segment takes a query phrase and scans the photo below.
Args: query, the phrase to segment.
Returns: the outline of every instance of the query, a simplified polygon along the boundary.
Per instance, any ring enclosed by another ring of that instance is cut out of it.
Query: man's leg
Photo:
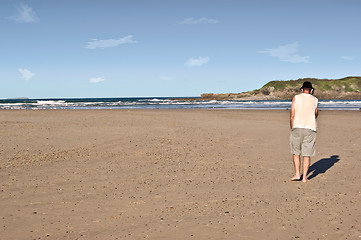
[[[305,182],[309,181],[308,180],[307,178],[308,170],[310,166],[310,157],[303,157],[303,177],[302,181]]]
[[[295,170],[295,174],[293,178],[291,178],[291,181],[300,180],[300,155],[293,155],[293,161]]]

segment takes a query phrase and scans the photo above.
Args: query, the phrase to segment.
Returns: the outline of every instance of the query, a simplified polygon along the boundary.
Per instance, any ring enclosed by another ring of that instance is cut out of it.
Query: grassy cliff
[[[314,95],[320,99],[361,99],[361,77],[348,77],[340,79],[323,79],[307,78],[295,80],[281,81],[273,81],[269,82],[259,89],[247,92],[240,93],[218,94],[202,94],[202,98],[207,99],[250,99],[269,100],[292,99],[292,97],[300,92],[300,88],[304,81],[310,81],[315,89],[315,93]]]
[[[283,81],[272,81],[264,85],[260,90],[269,89],[267,88],[273,87],[275,91],[280,91],[288,89],[298,88],[301,86],[304,81],[310,81],[314,87],[318,91],[341,90],[348,92],[352,92],[356,91],[361,92],[361,77],[348,77],[344,78],[335,80],[323,79],[308,78],[295,80]]]

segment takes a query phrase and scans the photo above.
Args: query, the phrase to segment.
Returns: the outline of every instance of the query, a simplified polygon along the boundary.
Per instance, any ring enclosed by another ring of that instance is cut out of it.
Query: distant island
[[[340,79],[327,79],[305,78],[296,80],[280,81],[270,81],[261,88],[256,90],[238,93],[205,93],[200,96],[204,100],[290,100],[295,95],[299,93],[303,82],[306,81],[310,81],[315,89],[314,95],[319,99],[328,99],[357,100],[361,99],[361,77],[357,76],[358,77],[348,77]]]
[[[30,98],[27,97],[18,97],[14,98],[8,98],[5,100],[26,100]]]

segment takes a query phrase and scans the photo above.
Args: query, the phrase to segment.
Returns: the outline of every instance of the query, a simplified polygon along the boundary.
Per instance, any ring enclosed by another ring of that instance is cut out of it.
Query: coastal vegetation
[[[300,92],[300,87],[304,81],[310,81],[315,89],[315,96],[320,99],[361,99],[361,77],[356,76],[354,77],[347,77],[340,79],[326,79],[306,78],[295,80],[289,80],[285,81],[279,80],[269,82],[259,89],[247,92],[219,94],[207,93],[201,95],[202,99],[231,100],[231,99],[246,100],[285,100],[292,99],[292,97]]]

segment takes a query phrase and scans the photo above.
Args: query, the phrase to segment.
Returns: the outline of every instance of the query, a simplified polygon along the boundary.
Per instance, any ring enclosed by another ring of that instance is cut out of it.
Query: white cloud
[[[17,6],[16,7],[16,12],[14,16],[10,17],[10,19],[20,23],[27,23],[39,21],[35,13],[32,9],[32,8],[27,5],[23,3],[21,3]]]
[[[105,81],[105,78],[103,77],[98,77],[96,78],[90,78],[90,80],[88,80],[92,83],[97,83]]]
[[[29,80],[35,76],[36,74],[31,72],[30,70],[26,69],[19,68],[18,70],[20,73],[22,78],[26,80]]]
[[[195,66],[201,66],[209,62],[210,58],[210,57],[206,56],[208,57],[189,58],[185,63],[185,65],[188,66],[192,67]]]
[[[219,22],[218,20],[214,19],[210,19],[203,17],[198,19],[188,18],[184,19],[180,24],[215,24]]]
[[[259,51],[259,53],[267,53],[271,56],[277,57],[280,61],[282,61],[294,63],[298,63],[305,62],[305,63],[309,62],[309,56],[301,56],[297,54],[300,51],[298,50],[299,46],[298,42],[295,42],[290,44],[279,46],[274,49],[268,49],[263,51]]]
[[[342,56],[341,58],[345,60],[354,60],[355,58],[354,57],[346,56]]]
[[[107,39],[105,40],[91,39],[91,42],[87,42],[87,44],[85,47],[85,48],[92,49],[100,48],[115,47],[121,44],[134,43],[136,43],[137,42],[133,40],[133,36],[131,35],[118,39]]]

